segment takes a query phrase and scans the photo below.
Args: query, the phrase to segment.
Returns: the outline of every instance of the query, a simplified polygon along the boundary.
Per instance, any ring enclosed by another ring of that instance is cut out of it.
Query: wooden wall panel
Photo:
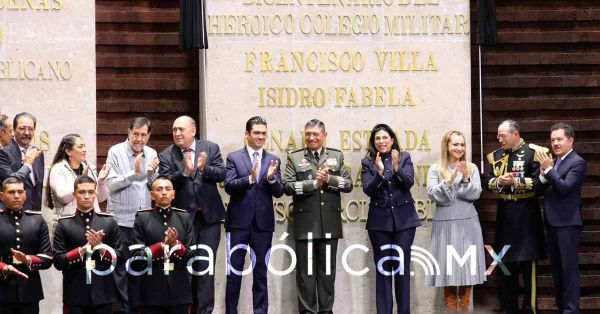
[[[523,137],[528,141],[549,147],[549,127],[558,120],[572,124],[576,133],[575,148],[588,162],[588,174],[583,187],[584,223],[580,253],[582,276],[581,290],[582,294],[581,305],[584,313],[598,313],[600,309],[600,136],[600,3],[596,1],[543,1],[539,0],[521,1],[512,0],[508,1],[496,0],[498,35],[498,45],[483,48],[483,121],[484,155],[500,147],[495,139],[498,123],[508,117],[520,122]],[[479,129],[478,50],[475,41],[477,29],[476,1],[471,1],[472,31],[472,92],[474,161],[480,160]],[[554,290],[548,261],[540,261],[538,283],[539,306],[543,313],[551,313],[554,309]],[[496,216],[496,196],[485,192],[477,203],[486,243],[492,243]],[[499,309],[497,269],[495,275],[483,287],[476,287],[476,308]]]
[[[149,145],[159,151],[172,142],[171,131],[172,122],[177,116],[185,114],[196,118],[199,112],[198,95],[198,53],[194,51],[185,51],[178,48],[179,16],[179,0],[153,1],[122,1],[96,0],[97,123],[98,163],[103,164],[109,147],[125,139],[129,122],[134,116],[146,116],[152,120],[154,127]]]

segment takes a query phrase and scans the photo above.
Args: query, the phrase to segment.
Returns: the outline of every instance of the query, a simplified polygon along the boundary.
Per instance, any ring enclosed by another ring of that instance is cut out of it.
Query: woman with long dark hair
[[[106,178],[108,174],[108,170],[106,165],[103,166],[99,174],[97,174],[94,165],[88,164],[86,160],[86,155],[87,151],[86,144],[82,137],[78,134],[68,134],[62,138],[52,163],[49,174],[49,178],[46,190],[46,197],[48,207],[54,210],[54,214],[52,226],[52,232],[58,220],[61,215],[66,215],[73,214],[76,209],[73,192],[73,186],[75,179],[79,176],[85,175],[91,177],[97,183],[96,192],[97,195],[94,207],[96,211],[100,211],[99,202],[105,201],[107,196],[106,183]]]
[[[430,166],[427,178],[427,189],[429,198],[436,203],[436,210],[432,225],[432,238],[430,251],[437,261],[442,265],[440,274],[426,276],[426,285],[444,288],[444,298],[446,310],[450,312],[468,312],[471,296],[472,285],[483,283],[486,279],[485,272],[485,263],[483,239],[477,212],[472,202],[479,198],[481,191],[481,185],[479,173],[476,165],[467,161],[466,139],[460,131],[448,131],[443,137],[441,143],[441,156],[438,162]],[[466,263],[462,266],[454,259],[451,272],[446,266],[447,254],[456,254],[460,256],[470,256],[474,263]]]
[[[378,124],[372,129],[365,158],[361,161],[362,167],[361,177],[363,184],[363,190],[370,198],[369,211],[366,225],[374,252],[375,263],[377,267],[376,276],[376,301],[377,313],[384,314],[392,313],[393,303],[392,280],[397,304],[397,313],[410,314],[410,264],[411,246],[414,240],[417,226],[421,226],[410,190],[414,183],[414,169],[409,153],[400,151],[396,134],[387,124]],[[396,247],[401,249],[404,258],[399,259]]]

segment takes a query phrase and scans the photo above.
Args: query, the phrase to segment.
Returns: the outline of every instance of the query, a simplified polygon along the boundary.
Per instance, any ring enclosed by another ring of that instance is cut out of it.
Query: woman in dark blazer
[[[414,183],[414,170],[410,155],[406,152],[400,152],[397,137],[391,128],[385,124],[378,124],[372,129],[368,145],[368,151],[362,162],[362,173],[363,190],[370,198],[369,212],[366,227],[373,247],[375,263],[377,267],[376,276],[376,299],[377,313],[392,313],[393,308],[392,287],[393,280],[398,313],[410,313],[410,248],[415,237],[416,227],[421,225],[414,205],[410,190]],[[401,269],[398,246],[403,253],[403,266]]]

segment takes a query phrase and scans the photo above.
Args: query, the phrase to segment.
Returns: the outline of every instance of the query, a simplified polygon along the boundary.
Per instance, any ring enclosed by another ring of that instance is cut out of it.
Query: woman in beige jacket
[[[78,176],[85,175],[89,176],[97,182],[96,193],[97,197],[94,205],[95,211],[100,211],[99,202],[105,201],[107,197],[106,180],[109,170],[105,164],[98,174],[94,165],[86,163],[86,144],[82,137],[78,134],[69,134],[64,136],[60,143],[51,166],[47,188],[47,204],[54,212],[51,231],[53,232],[58,220],[59,216],[69,215],[74,213],[76,209],[76,204],[73,193],[74,189],[73,185],[75,180]]]

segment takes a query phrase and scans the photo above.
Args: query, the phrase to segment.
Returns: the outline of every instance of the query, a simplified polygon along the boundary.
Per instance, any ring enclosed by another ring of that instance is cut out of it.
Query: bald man
[[[174,143],[161,152],[159,156],[160,164],[160,173],[168,177],[173,184],[175,191],[175,197],[172,203],[174,207],[185,209],[193,220],[196,244],[209,246],[213,253],[212,265],[216,265],[214,259],[219,245],[221,233],[221,222],[225,217],[225,209],[217,188],[217,183],[223,182],[225,178],[225,168],[218,144],[196,139],[196,123],[191,117],[181,116],[174,121],[172,131]],[[214,276],[212,271],[204,275],[194,277],[192,283],[194,294],[194,307],[198,314],[212,313],[214,306]],[[207,261],[201,260],[193,264],[195,271],[202,272],[209,266]],[[199,256],[208,256],[204,251],[198,251]]]

